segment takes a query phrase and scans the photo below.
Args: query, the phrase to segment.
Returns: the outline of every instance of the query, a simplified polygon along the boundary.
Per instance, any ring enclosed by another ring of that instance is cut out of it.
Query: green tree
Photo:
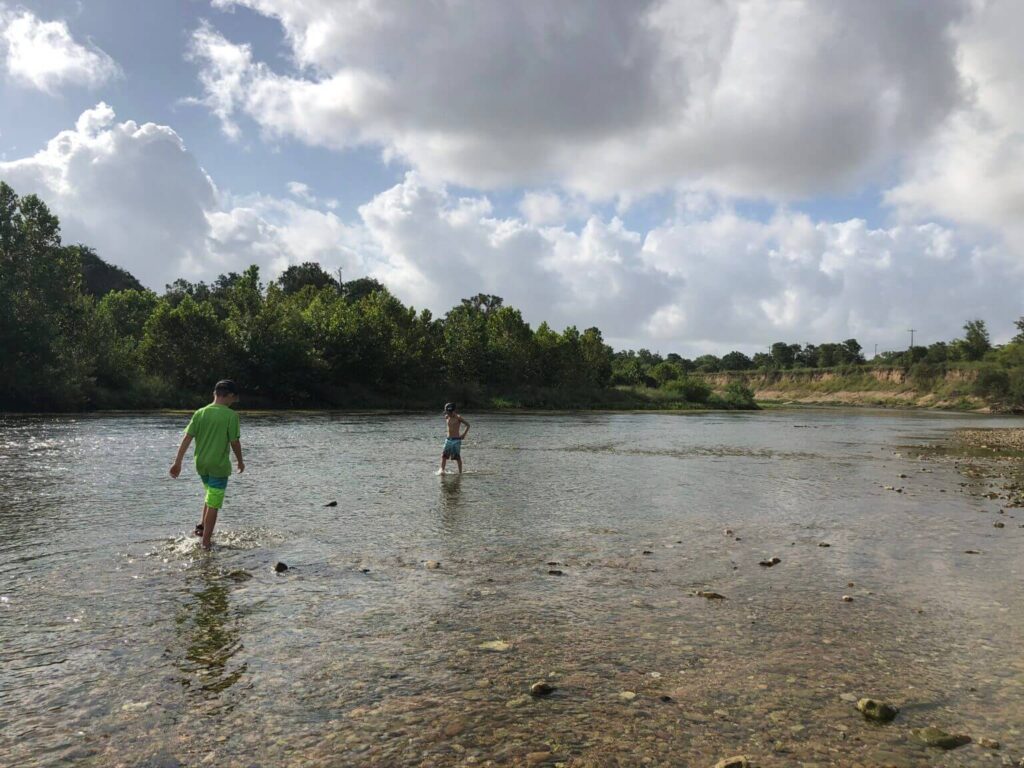
[[[743,353],[738,351],[733,351],[728,353],[721,358],[721,364],[722,370],[729,371],[738,371],[747,370],[753,368],[754,364],[752,359]]]
[[[279,288],[286,295],[297,293],[307,287],[317,290],[327,287],[338,289],[339,285],[337,280],[323,269],[318,262],[304,262],[297,265],[291,265],[285,269],[276,281]]]
[[[963,348],[965,359],[972,361],[981,360],[991,348],[989,333],[983,320],[979,319],[966,321],[964,327],[965,335],[963,341]]]

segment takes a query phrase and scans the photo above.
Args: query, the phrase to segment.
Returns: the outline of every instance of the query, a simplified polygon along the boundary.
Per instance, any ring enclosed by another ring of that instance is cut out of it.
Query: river
[[[743,753],[761,765],[974,765],[1024,757],[1024,636],[1023,511],[985,497],[995,480],[965,472],[965,461],[926,451],[960,427],[1005,425],[1009,420],[948,414],[810,409],[707,414],[463,414],[472,422],[464,476],[436,476],[443,426],[442,415],[241,414],[247,472],[232,477],[211,553],[202,552],[189,532],[199,518],[203,491],[190,466],[174,481],[166,474],[187,415],[0,416],[0,765],[191,766],[713,765],[719,758]],[[930,724],[1002,742],[995,752],[974,744],[946,753],[917,746],[908,730]],[[898,720],[884,727],[865,722],[851,702],[864,695],[898,704]],[[532,698],[529,686],[544,680],[554,692]]]

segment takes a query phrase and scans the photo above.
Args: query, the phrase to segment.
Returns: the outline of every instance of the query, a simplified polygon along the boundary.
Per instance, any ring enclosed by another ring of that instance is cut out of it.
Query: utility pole
[[[914,333],[918,330],[916,329],[907,329],[910,334],[910,350],[912,351],[914,347]]]
[[[877,357],[878,351],[878,345],[876,342],[874,345],[874,353],[873,358]]]

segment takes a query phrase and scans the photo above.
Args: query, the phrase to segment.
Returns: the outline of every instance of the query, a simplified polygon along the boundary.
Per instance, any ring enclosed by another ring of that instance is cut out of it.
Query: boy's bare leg
[[[202,536],[201,530],[205,525],[205,521],[207,513],[208,507],[204,502],[201,518],[201,522],[194,532],[194,535],[198,536]]]
[[[207,506],[204,514],[203,527],[202,546],[205,550],[211,548],[212,533],[216,524],[219,509]]]
[[[459,474],[462,474],[463,470],[463,465],[461,457],[457,457],[456,460],[458,466],[459,472]]]
[[[442,456],[441,463],[441,473],[443,474],[445,471],[446,465],[448,460],[446,456]]]

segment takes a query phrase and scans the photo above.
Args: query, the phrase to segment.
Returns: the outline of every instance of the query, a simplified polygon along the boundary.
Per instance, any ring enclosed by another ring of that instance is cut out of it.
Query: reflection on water
[[[202,695],[219,693],[237,682],[247,671],[248,663],[232,661],[243,648],[242,638],[237,619],[230,605],[230,588],[233,582],[246,580],[246,571],[239,571],[223,574],[209,557],[190,571],[191,580],[199,581],[197,585],[191,585],[187,597],[175,618],[177,644],[183,647],[181,653],[171,652],[175,665],[181,672],[180,683],[184,688],[196,691]]]
[[[243,417],[249,468],[232,481],[211,554],[199,551],[190,532],[199,500],[194,482],[165,476],[182,424],[174,415],[3,419],[0,427],[0,765],[545,765],[710,765],[723,756],[746,752],[761,765],[974,765],[986,758],[978,745],[936,755],[911,742],[908,729],[930,724],[1002,741],[999,758],[1024,757],[1024,665],[1015,641],[1024,629],[1023,511],[1007,506],[1017,465],[904,448],[939,443],[954,428],[993,421],[939,415],[820,411],[743,414],[486,415],[475,417],[465,475],[436,476],[436,417],[266,414]],[[872,728],[854,711],[851,698],[881,697],[902,707],[895,724]],[[555,690],[535,699],[528,688],[542,680]]]

